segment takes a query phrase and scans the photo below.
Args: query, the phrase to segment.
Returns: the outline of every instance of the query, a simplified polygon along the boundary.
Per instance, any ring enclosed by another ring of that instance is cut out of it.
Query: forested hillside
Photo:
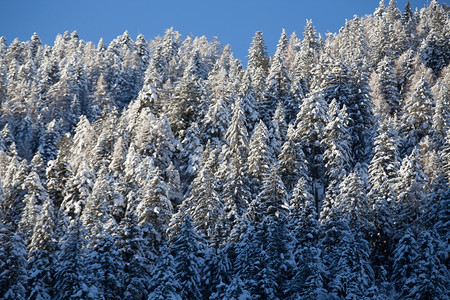
[[[149,42],[141,34],[135,40],[126,32],[108,44],[82,41],[76,32],[57,35],[53,46],[43,45],[37,33],[28,41],[0,41],[0,299],[450,299],[449,247],[450,205],[450,9],[434,0],[423,9],[397,8],[394,0],[385,5],[383,0],[373,14],[347,20],[338,33],[320,36],[309,19],[302,34],[282,32],[274,56],[268,55],[262,32],[256,32],[250,44],[247,66],[234,57],[230,46],[204,37],[184,36],[172,28]]]

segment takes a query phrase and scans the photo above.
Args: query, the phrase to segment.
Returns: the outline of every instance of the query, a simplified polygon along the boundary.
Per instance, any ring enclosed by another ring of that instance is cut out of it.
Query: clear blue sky
[[[270,54],[272,54],[281,33],[281,29],[285,28],[288,34],[295,31],[301,36],[307,19],[312,19],[316,28],[320,33],[337,32],[347,19],[352,19],[355,14],[360,16],[373,13],[380,0],[220,0],[107,0],[0,0],[0,36],[5,36],[9,44],[16,36],[21,40],[29,40],[33,32],[37,32],[44,44],[52,45],[57,34],[76,29],[83,40],[97,42],[102,36],[107,43],[127,30],[134,39],[140,32],[149,40],[159,35],[163,35],[166,28],[173,27],[181,33],[184,37],[190,33],[196,36],[204,35],[209,38],[217,36],[222,44],[230,44],[236,57],[244,61],[253,35],[258,30],[262,30]],[[423,8],[430,0],[410,0],[413,7]],[[402,10],[407,0],[397,0],[397,6]]]

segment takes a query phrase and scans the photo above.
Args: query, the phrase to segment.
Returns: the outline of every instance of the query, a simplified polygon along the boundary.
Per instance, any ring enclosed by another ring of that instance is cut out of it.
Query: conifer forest
[[[308,19],[301,34],[282,32],[274,54],[269,56],[262,32],[257,31],[249,42],[248,64],[234,57],[230,45],[223,45],[215,38],[184,36],[172,28],[150,41],[140,35],[134,40],[127,31],[106,45],[102,39],[96,44],[81,39],[76,31],[57,35],[53,46],[44,45],[36,33],[27,41],[0,39],[0,299],[381,299],[450,299],[449,245],[450,206],[450,6],[432,0],[425,8],[397,7],[395,1],[381,2],[374,13],[344,21],[340,32],[320,35]]]

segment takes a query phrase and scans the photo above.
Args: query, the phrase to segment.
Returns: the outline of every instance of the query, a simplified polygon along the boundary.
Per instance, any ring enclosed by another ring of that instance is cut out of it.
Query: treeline
[[[450,22],[448,6],[432,1],[427,7],[414,11],[408,2],[402,12],[392,0],[386,6],[383,0],[373,14],[346,21],[339,33],[320,36],[308,19],[302,37],[282,31],[274,56],[268,56],[262,32],[257,32],[251,41],[247,67],[233,56],[230,46],[204,37],[183,37],[173,28],[148,43],[141,34],[134,41],[127,32],[106,45],[101,39],[98,45],[81,40],[76,32],[58,35],[53,46],[43,45],[36,33],[27,41],[0,42],[0,299],[445,299],[449,297],[450,153]]]

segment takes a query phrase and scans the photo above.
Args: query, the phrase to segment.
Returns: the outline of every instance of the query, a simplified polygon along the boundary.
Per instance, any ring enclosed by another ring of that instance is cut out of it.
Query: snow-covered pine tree
[[[300,111],[297,115],[294,134],[295,141],[300,144],[307,160],[312,183],[312,192],[315,197],[317,211],[319,209],[319,202],[321,199],[323,194],[324,176],[324,164],[323,157],[324,147],[322,143],[323,139],[324,129],[328,122],[328,113],[327,115],[328,106],[321,93],[315,93],[304,99],[304,100],[300,107]]]
[[[148,299],[157,300],[163,300],[167,299],[174,300],[182,300],[181,291],[181,285],[178,278],[176,276],[176,272],[174,258],[170,253],[168,247],[162,247],[162,254],[159,258],[152,275],[149,286],[149,292]]]
[[[255,88],[257,95],[261,95],[264,90],[264,86],[269,67],[269,61],[266,46],[263,38],[263,34],[261,31],[257,31],[254,36],[249,50],[247,69],[252,80],[252,84]],[[257,96],[257,101],[260,101],[259,97]]]
[[[404,127],[401,133],[403,138],[404,153],[410,153],[412,147],[417,144],[425,136],[431,132],[432,128],[432,122],[434,106],[434,97],[431,91],[430,86],[426,78],[422,77],[416,85],[411,96],[406,98],[403,108],[403,113],[400,120]]]
[[[393,185],[400,166],[399,162],[398,145],[398,134],[393,125],[393,121],[388,119],[380,124],[378,131],[378,135],[375,139],[374,144],[374,155],[369,165],[368,171],[370,188],[367,195],[371,209],[370,214],[375,230],[369,242],[371,243],[373,253],[372,257],[372,261],[374,268],[382,268],[386,267],[386,258],[389,257],[392,250],[390,243],[393,236],[393,207],[396,197]]]
[[[262,180],[264,175],[268,172],[270,167],[274,160],[271,152],[269,148],[269,134],[268,130],[266,126],[261,119],[254,131],[249,143],[248,164],[248,171],[252,181],[251,183],[253,195],[257,195],[262,185]]]
[[[84,247],[86,246],[87,241],[85,237],[84,229],[79,219],[71,221],[64,234],[59,240],[58,247],[58,251],[56,252],[54,281],[55,279],[54,290],[55,292],[54,297],[58,299],[70,298],[73,299],[83,299],[86,295],[86,285],[86,272]]]
[[[47,196],[43,204],[42,209],[34,225],[33,234],[28,245],[28,297],[31,299],[51,299],[55,296],[54,284],[56,253],[57,247],[55,221],[55,213],[52,200]]]
[[[294,136],[294,127],[290,124],[288,131],[287,137],[287,141],[282,145],[281,152],[278,157],[279,167],[279,171],[287,192],[290,195],[299,178],[303,177],[308,179],[310,181],[308,174],[309,171],[306,160],[305,155],[303,151],[295,141]]]
[[[207,249],[205,241],[202,237],[198,235],[196,231],[189,215],[185,215],[183,224],[178,232],[179,233],[172,238],[168,251],[174,257],[175,265],[175,277],[179,282],[180,286],[177,290],[181,298],[190,299],[201,299],[202,295],[202,289],[204,280],[202,272],[205,257]]]

